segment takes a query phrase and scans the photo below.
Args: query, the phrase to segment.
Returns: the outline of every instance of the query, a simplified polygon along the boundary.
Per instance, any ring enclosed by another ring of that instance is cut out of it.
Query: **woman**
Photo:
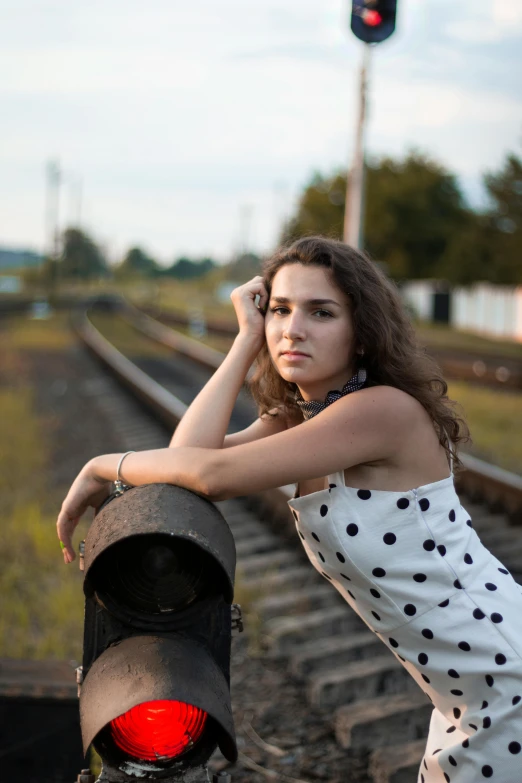
[[[240,330],[224,362],[193,402],[173,436],[169,449],[126,454],[120,473],[128,485],[163,482],[181,485],[214,501],[297,482],[297,494],[290,502],[300,537],[310,559],[401,662],[434,703],[426,752],[419,773],[419,783],[473,783],[489,777],[500,783],[519,782],[522,741],[522,634],[518,629],[522,604],[519,588],[505,568],[483,547],[454,491],[452,467],[456,443],[467,437],[466,427],[446,397],[447,387],[436,366],[415,343],[414,332],[394,287],[369,259],[342,243],[318,237],[304,238],[274,255],[264,273],[232,293]],[[107,497],[122,461],[121,453],[97,457],[84,467],[65,498],[57,526],[66,564],[75,558],[70,536],[88,505],[96,507]],[[233,405],[254,359],[258,363],[252,389],[260,410],[260,418],[244,431],[226,436]]]

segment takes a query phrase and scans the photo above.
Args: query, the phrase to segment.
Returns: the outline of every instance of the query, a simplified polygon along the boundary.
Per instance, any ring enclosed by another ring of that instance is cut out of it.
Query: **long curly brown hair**
[[[469,431],[464,418],[455,411],[457,403],[447,397],[447,384],[438,365],[419,344],[413,327],[396,286],[366,254],[336,240],[319,236],[311,236],[299,239],[288,246],[281,248],[264,263],[263,270],[264,282],[270,296],[273,280],[278,270],[285,265],[298,263],[307,266],[318,266],[328,270],[339,289],[348,296],[351,305],[354,330],[354,345],[364,347],[364,356],[355,355],[355,370],[364,365],[368,374],[367,386],[388,385],[401,389],[417,399],[430,415],[441,444],[454,459],[456,467],[460,467],[456,444],[470,440]],[[302,422],[302,414],[295,401],[296,385],[286,381],[280,376],[272,362],[265,342],[256,360],[255,369],[251,382],[251,392],[258,406],[260,416],[279,415],[274,411],[282,411],[286,416]]]

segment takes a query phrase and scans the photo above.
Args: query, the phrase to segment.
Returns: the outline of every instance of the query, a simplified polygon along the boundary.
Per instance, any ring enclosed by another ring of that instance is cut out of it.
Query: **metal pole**
[[[343,238],[344,242],[360,250],[362,243],[362,228],[361,224],[363,211],[362,205],[364,177],[364,135],[367,111],[367,100],[368,74],[370,59],[370,44],[363,44],[363,56],[360,71],[359,94],[359,111],[357,120],[355,145],[352,166],[347,181],[345,209],[344,230]]]

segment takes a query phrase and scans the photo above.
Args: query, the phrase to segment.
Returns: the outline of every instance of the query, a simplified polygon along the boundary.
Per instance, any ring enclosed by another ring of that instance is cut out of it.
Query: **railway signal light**
[[[133,488],[101,507],[87,535],[84,548],[84,570],[85,616],[83,661],[80,691],[80,716],[84,753],[92,743],[104,763],[104,781],[136,781],[136,776],[166,781],[186,779],[187,770],[201,770],[217,745],[228,760],[235,761],[237,757],[229,687],[232,604],[235,567],[235,544],[227,523],[213,504],[185,489],[161,483]]]
[[[397,5],[397,0],[352,0],[351,29],[355,36],[365,43],[379,43],[391,36],[395,29]]]

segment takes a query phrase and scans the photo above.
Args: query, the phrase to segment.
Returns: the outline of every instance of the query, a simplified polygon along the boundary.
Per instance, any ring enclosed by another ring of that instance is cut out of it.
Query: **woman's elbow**
[[[201,486],[202,493],[212,502],[217,502],[228,499],[235,496],[234,493],[227,480],[227,472],[217,454],[217,459],[215,458],[202,467],[198,480]]]

